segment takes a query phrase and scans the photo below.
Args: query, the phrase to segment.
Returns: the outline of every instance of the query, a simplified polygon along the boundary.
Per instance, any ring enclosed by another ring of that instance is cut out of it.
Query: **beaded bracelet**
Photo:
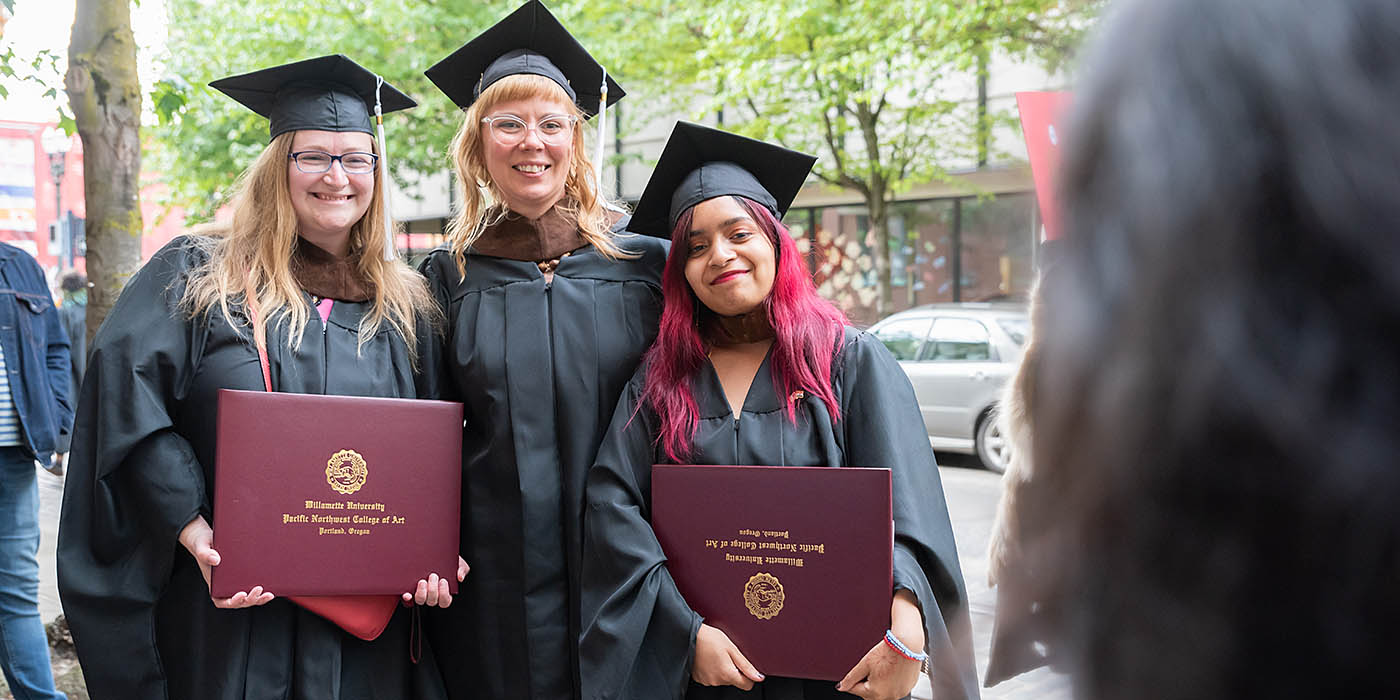
[[[891,629],[887,631],[883,640],[889,647],[908,660],[919,662],[924,665],[928,659],[928,655],[924,653],[915,652],[903,644],[894,634]]]

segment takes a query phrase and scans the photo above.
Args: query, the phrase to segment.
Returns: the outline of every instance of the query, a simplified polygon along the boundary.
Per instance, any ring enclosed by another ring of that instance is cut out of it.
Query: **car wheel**
[[[985,469],[999,474],[1004,472],[1010,457],[1011,445],[1002,432],[994,410],[986,413],[978,425],[974,440],[976,455]]]

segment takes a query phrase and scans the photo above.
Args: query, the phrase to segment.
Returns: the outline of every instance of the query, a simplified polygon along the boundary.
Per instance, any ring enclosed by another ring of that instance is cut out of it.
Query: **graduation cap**
[[[277,66],[214,81],[209,85],[270,120],[270,138],[295,130],[354,131],[375,134],[372,115],[377,105],[384,114],[413,107],[418,103],[374,74],[343,55],[335,54]]]
[[[719,196],[739,195],[764,205],[779,219],[785,214],[817,159],[811,155],[697,124],[682,121],[677,123],[637,204],[628,229],[634,232],[668,239],[681,213],[699,203]]]
[[[522,74],[538,75],[550,79],[561,87],[589,118],[624,97],[626,93],[539,0],[530,0],[505,18],[424,72],[430,80],[463,110],[473,104],[484,90],[505,77]]]
[[[268,68],[215,81],[210,85],[262,116],[269,117],[270,139],[283,133],[300,130],[317,130],[337,132],[363,132],[377,137],[380,151],[378,173],[385,189],[385,260],[396,258],[395,228],[389,206],[388,149],[381,115],[417,106],[417,102],[344,55],[335,54]]]

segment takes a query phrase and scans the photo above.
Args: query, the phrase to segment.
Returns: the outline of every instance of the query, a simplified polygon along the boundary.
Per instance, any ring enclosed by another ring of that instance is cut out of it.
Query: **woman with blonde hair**
[[[583,483],[621,391],[658,330],[661,272],[667,249],[661,241],[621,235],[627,218],[606,202],[585,147],[583,123],[623,92],[541,3],[531,1],[427,71],[429,78],[466,112],[451,150],[464,200],[451,226],[449,244],[432,252],[420,268],[447,316],[444,342],[424,347],[423,364],[429,392],[464,404],[462,554],[474,569],[454,607],[425,616],[425,631],[438,657],[455,659],[443,676],[451,697],[566,698],[578,696],[579,581]]]
[[[425,342],[434,305],[421,278],[391,254],[381,169],[376,169],[382,146],[372,136],[370,104],[388,112],[413,106],[413,101],[346,57],[335,54],[217,81],[212,85],[270,120],[271,142],[242,178],[231,203],[232,222],[207,226],[171,241],[132,279],[95,337],[78,414],[58,547],[59,587],[89,690],[94,698],[431,698],[444,696],[431,654],[415,664],[410,659],[411,620],[407,608],[398,611],[376,641],[357,640],[330,622],[258,586],[227,598],[210,598],[209,571],[220,563],[212,533],[217,393],[224,388],[274,391],[413,398],[416,349]],[[448,606],[448,584],[432,574],[404,602]]]

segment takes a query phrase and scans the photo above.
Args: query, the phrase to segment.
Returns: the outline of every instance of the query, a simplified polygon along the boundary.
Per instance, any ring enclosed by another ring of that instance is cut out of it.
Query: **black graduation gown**
[[[893,578],[895,588],[913,592],[923,612],[935,699],[978,698],[966,594],[939,475],[910,383],[888,351],[874,337],[847,328],[842,348],[834,360],[832,381],[842,418],[833,425],[825,404],[811,393],[798,400],[796,425],[789,423],[770,371],[771,351],[756,373],[738,418],[734,417],[712,366],[707,363],[691,383],[701,413],[690,463],[890,468],[896,536]],[[655,443],[660,423],[650,407],[638,408],[645,380],[640,369],[626,388],[587,482],[583,587],[584,632],[580,646],[585,699],[624,698],[632,699],[757,697],[789,700],[854,696],[835,692],[835,682],[769,677],[747,695],[732,687],[708,688],[690,682],[695,636],[702,618],[688,607],[665,567],[665,557],[649,524],[651,466],[669,461]]]
[[[463,278],[449,250],[434,250],[420,268],[446,312],[447,330],[443,344],[424,350],[426,389],[465,405],[461,552],[472,570],[450,609],[425,611],[426,637],[443,663],[444,681],[452,698],[561,699],[577,696],[578,581],[584,480],[624,385],[655,337],[660,313],[660,279],[669,244],[654,238],[627,235],[618,243],[639,258],[610,260],[588,244],[562,259],[548,285],[535,263],[469,253]]]
[[[176,540],[185,523],[201,513],[212,523],[217,389],[263,390],[258,354],[242,317],[243,335],[236,334],[217,307],[195,322],[177,307],[190,271],[207,257],[189,236],[165,245],[131,280],[95,337],[78,411],[58,543],[58,587],[92,698],[169,698],[173,700],[314,699],[338,700],[431,698],[444,696],[434,661],[427,653],[417,666],[409,660],[410,610],[402,607],[379,640],[364,642],[282,598],[248,610],[215,609],[195,561]],[[314,311],[298,351],[288,349],[284,327],[268,322],[267,341],[273,388],[285,392],[397,397],[415,396],[409,353],[399,334],[384,329],[357,351],[357,325],[366,304],[336,302],[326,325]]]

